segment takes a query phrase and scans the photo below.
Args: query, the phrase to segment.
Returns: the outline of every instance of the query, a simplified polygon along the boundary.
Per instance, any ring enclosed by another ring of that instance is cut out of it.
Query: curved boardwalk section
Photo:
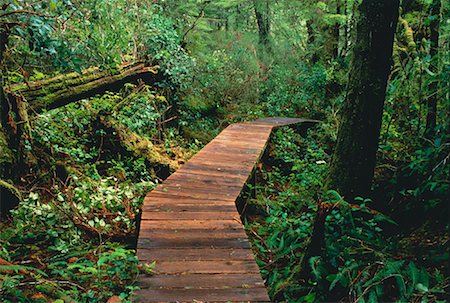
[[[238,212],[235,203],[244,185],[265,148],[273,128],[279,126],[313,121],[300,119],[278,118],[270,118],[249,123],[242,123],[230,125],[200,151],[190,160],[154,190],[146,196],[143,208],[137,251],[138,259],[145,264],[157,260],[154,275],[142,274],[139,278],[140,291],[136,294],[136,301],[141,302],[270,302],[267,293]]]

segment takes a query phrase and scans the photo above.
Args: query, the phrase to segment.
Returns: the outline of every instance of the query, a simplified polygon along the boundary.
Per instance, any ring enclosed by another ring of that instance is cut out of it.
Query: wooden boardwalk
[[[190,160],[154,190],[146,196],[143,208],[137,250],[138,259],[145,264],[157,260],[154,275],[142,274],[138,279],[141,290],[137,292],[135,300],[139,302],[270,302],[269,298],[236,207],[235,202],[266,146],[273,128],[279,126],[314,121],[301,119],[279,118],[269,118],[248,123],[231,124]]]

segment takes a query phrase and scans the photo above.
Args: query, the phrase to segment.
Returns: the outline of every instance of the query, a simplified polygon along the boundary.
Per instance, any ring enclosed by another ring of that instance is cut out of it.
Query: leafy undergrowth
[[[256,188],[256,198],[248,201],[247,210],[247,229],[256,250],[259,264],[273,300],[279,302],[446,302],[448,287],[448,275],[445,271],[447,265],[440,263],[422,267],[417,255],[404,253],[399,247],[398,235],[392,238],[384,236],[386,231],[399,229],[398,225],[383,214],[371,208],[371,200],[359,199],[357,205],[348,203],[336,192],[321,193],[329,157],[322,148],[321,138],[326,127],[316,128],[304,137],[290,129],[281,129],[275,134],[270,150],[269,159],[258,174],[260,181]],[[313,226],[319,203],[326,211],[325,231],[321,254],[308,259],[310,267],[305,278],[300,269],[301,259],[312,235]],[[411,248],[415,246],[406,236],[400,244]],[[448,236],[443,235],[439,243],[448,242]],[[446,253],[446,247],[442,246],[439,253]]]
[[[0,302],[104,302],[113,296],[118,296],[124,301],[129,299],[138,270],[138,263],[133,249],[136,229],[136,216],[146,193],[199,149],[196,144],[190,144],[180,137],[176,129],[166,127],[164,121],[169,105],[166,99],[144,86],[129,86],[119,94],[109,94],[90,100],[81,101],[37,116],[32,122],[32,138],[30,142],[29,163],[35,174],[23,176],[22,182],[18,187],[23,199],[17,208],[12,211],[10,222],[1,224],[0,245]]]

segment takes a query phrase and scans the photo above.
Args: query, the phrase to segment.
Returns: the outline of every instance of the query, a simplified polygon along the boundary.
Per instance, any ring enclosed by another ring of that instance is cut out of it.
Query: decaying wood
[[[103,115],[99,115],[96,121],[97,125],[96,127],[103,129],[107,135],[115,136],[112,139],[119,145],[139,158],[143,158],[147,160],[152,167],[157,167],[166,166],[168,170],[173,171],[179,167],[179,163],[175,160],[171,159],[169,155],[163,151],[160,147],[154,144],[149,140],[135,133],[109,116],[105,114]]]
[[[107,91],[118,91],[126,83],[136,83],[140,80],[146,83],[152,83],[159,80],[158,66],[147,66],[143,63],[139,62],[125,63],[114,70],[102,70],[97,67],[87,69],[80,74],[75,72],[54,77],[54,78],[14,85],[7,90],[7,93],[21,95],[27,100],[33,110],[38,112],[44,109],[53,109],[76,101],[105,93]]]

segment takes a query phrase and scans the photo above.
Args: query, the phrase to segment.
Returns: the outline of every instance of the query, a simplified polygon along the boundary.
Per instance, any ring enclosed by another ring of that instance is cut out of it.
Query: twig
[[[45,281],[27,282],[23,282],[18,284],[19,286],[32,285],[37,285],[45,283],[49,283],[68,284],[76,287],[84,291],[86,291],[86,289],[79,285],[73,282],[68,281],[50,280],[45,280]]]
[[[205,1],[203,6],[202,7],[200,12],[192,24],[184,33],[182,37],[182,41],[185,41],[185,39],[188,33],[193,30],[196,26],[199,20],[204,17],[204,12],[206,8],[211,2],[212,1]]]
[[[47,15],[33,11],[29,10],[15,10],[13,11],[1,14],[0,17],[1,18],[15,14],[28,14],[42,17],[51,18],[53,17],[48,15]]]
[[[395,277],[397,276],[402,278],[403,279],[402,275],[398,274],[393,274],[383,278],[381,281],[375,282],[369,285],[356,300],[354,303],[358,303],[369,290],[374,286],[390,278]]]

